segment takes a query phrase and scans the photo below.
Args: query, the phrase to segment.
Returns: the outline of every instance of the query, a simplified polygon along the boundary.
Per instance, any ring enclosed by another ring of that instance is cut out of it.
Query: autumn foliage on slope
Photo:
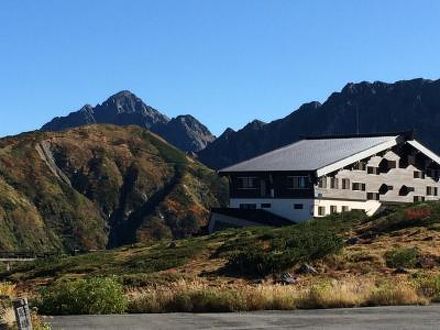
[[[206,224],[209,207],[222,204],[225,194],[225,184],[209,169],[189,158],[183,153],[149,131],[134,126],[120,127],[109,125],[93,125],[56,133],[36,132],[0,139],[0,250],[32,250],[43,251],[59,249],[69,250],[78,249],[82,250],[107,248],[140,241],[176,237],[187,237],[199,231],[200,227]]]

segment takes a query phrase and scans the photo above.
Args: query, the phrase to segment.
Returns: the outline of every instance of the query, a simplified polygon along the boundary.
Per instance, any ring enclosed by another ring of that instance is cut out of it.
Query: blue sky
[[[239,128],[255,118],[268,121],[285,116],[303,103],[314,100],[324,101],[331,92],[339,90],[348,82],[367,80],[391,81],[420,77],[440,79],[440,1],[372,0],[368,1],[258,0],[160,0],[155,1],[115,0],[77,0],[73,1],[39,0],[0,0],[0,136],[36,129],[53,117],[79,109],[84,103],[97,104],[121,89],[129,89],[150,105],[170,116],[190,113],[207,125],[217,135],[227,127]]]

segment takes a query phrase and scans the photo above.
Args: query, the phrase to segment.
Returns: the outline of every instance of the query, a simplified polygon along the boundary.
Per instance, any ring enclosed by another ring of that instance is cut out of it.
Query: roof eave
[[[217,174],[221,176],[225,176],[233,174],[242,173],[264,173],[268,172],[277,173],[296,172],[316,172],[316,169],[305,169],[301,170],[295,169],[284,169],[280,170],[266,169],[262,169],[258,170],[240,170],[222,171],[224,170],[217,171]]]
[[[409,144],[421,152],[426,156],[435,162],[439,165],[440,165],[440,157],[433,152],[417,141],[416,140],[415,140],[408,141]]]

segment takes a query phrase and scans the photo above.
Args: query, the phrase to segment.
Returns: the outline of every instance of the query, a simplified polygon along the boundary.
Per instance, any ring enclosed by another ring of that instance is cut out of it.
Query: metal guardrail
[[[68,252],[62,251],[57,252],[33,251],[0,251],[0,259],[46,259],[52,257],[59,257],[68,255],[72,256],[95,252],[106,251],[104,250],[73,250]]]
[[[40,252],[22,251],[18,252],[8,251],[0,251],[0,259],[42,259],[51,257],[59,255],[59,253],[55,252]]]

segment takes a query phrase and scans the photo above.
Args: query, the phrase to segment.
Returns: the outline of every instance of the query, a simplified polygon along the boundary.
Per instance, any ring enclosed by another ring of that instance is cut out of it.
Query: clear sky
[[[220,134],[227,126],[237,129],[256,118],[267,121],[283,117],[305,102],[315,100],[324,101],[331,92],[339,90],[348,82],[383,80],[388,82],[419,77],[440,79],[440,0],[406,0],[333,1],[293,0],[158,0],[154,1],[138,0],[0,0],[0,136],[36,129],[53,117],[79,109],[84,103],[97,104],[121,89],[129,89],[150,105],[170,116],[190,113],[209,127],[215,134]]]

